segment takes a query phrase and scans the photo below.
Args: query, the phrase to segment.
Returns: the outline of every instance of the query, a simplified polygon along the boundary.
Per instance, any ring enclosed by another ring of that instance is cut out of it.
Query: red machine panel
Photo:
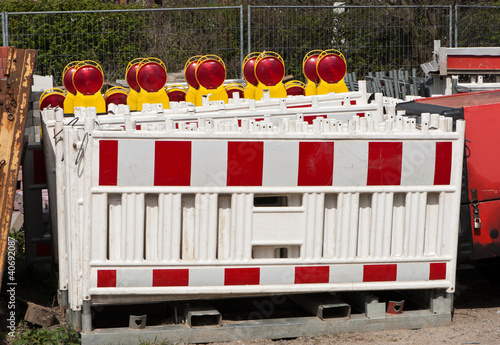
[[[496,56],[487,56],[479,55],[481,56],[469,55],[448,55],[447,60],[447,68],[455,70],[496,70],[500,69],[500,57]]]
[[[500,199],[500,104],[478,105],[464,108],[464,117],[466,121],[466,148],[468,180],[468,192],[471,201],[471,190],[476,189],[478,201],[480,201]]]
[[[500,257],[500,216],[499,218],[500,210],[500,200],[495,200],[493,201],[482,202],[478,204],[479,209],[479,213],[481,221],[481,227],[478,229],[474,229],[474,223],[473,210],[472,206],[470,207],[471,211],[473,244],[474,258],[475,260],[496,257]]]

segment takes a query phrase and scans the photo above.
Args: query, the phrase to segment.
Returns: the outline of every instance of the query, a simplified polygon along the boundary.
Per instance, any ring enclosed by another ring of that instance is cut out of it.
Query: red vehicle
[[[466,120],[465,143],[461,206],[461,225],[459,241],[458,256],[459,263],[472,263],[476,265],[487,264],[500,264],[500,107],[500,90],[494,90],[418,99],[414,101],[398,104],[397,110],[405,110],[407,115],[419,115],[423,113],[438,114]]]

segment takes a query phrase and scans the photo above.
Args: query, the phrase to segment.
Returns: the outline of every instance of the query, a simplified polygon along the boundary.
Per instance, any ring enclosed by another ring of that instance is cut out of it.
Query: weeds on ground
[[[81,344],[79,333],[68,326],[65,327],[61,326],[53,329],[45,328],[28,328],[23,332],[18,334],[15,341],[14,340],[13,345],[79,345]]]

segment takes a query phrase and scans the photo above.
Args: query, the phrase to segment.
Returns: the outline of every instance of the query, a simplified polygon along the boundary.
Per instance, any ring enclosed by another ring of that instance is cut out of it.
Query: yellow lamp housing
[[[197,93],[199,89],[199,84],[196,78],[196,69],[198,61],[203,55],[197,55],[188,59],[184,67],[184,76],[186,81],[188,85],[188,89],[185,98],[186,102],[191,102],[192,104],[196,104],[196,99]]]
[[[106,112],[109,112],[109,106],[110,104],[121,105],[121,104],[126,105],[127,103],[129,91],[125,88],[120,86],[116,86],[110,88],[105,92],[104,97],[106,105]]]
[[[323,52],[322,50],[312,50],[305,55],[302,64],[303,68],[303,72],[307,82],[305,89],[305,95],[308,96],[317,94],[316,90],[321,80],[317,73],[316,68],[317,60]]]
[[[244,90],[244,98],[255,99],[255,94],[256,88],[259,83],[255,75],[255,62],[257,58],[262,52],[253,52],[248,54],[243,61],[242,66],[242,75],[246,82],[246,86]]]
[[[224,61],[219,57],[215,55],[205,55],[199,59],[196,65],[196,79],[199,85],[199,89],[197,93],[195,105],[201,107],[203,96],[208,95],[210,101],[223,101],[228,104],[228,95],[223,84],[226,77],[226,70]]]
[[[106,114],[106,105],[103,96],[100,92],[104,82],[104,75],[101,67],[97,62],[89,60],[79,62],[75,67],[75,70],[73,74],[73,85],[77,92],[73,102],[73,107],[95,107],[98,114]]]
[[[305,85],[302,81],[296,80],[292,80],[284,84],[287,94],[287,96],[301,96],[299,95],[305,96],[306,84]]]
[[[173,84],[166,87],[166,92],[169,98],[170,103],[171,102],[185,102],[186,100],[187,89],[182,85],[178,84]]]
[[[281,56],[274,52],[262,52],[257,58],[255,62],[255,75],[259,83],[255,92],[255,99],[259,100],[263,98],[264,89],[268,90],[271,98],[287,98],[286,90],[282,82],[285,71],[284,62]]]
[[[339,50],[330,49],[322,52],[318,58],[316,68],[317,73],[321,80],[317,88],[317,95],[326,94],[332,92],[338,93],[345,92],[349,92],[344,80],[347,71],[346,60],[343,54]]]
[[[127,98],[127,104],[132,112],[137,110],[137,100],[140,91],[140,87],[137,83],[136,75],[139,64],[144,58],[136,58],[129,62],[127,66],[126,71],[125,78],[130,89]]]
[[[137,98],[137,110],[142,111],[143,104],[147,103],[152,104],[161,103],[164,109],[169,109],[169,99],[164,87],[167,80],[167,69],[163,62],[159,59],[150,57],[141,60],[137,68],[136,77],[137,82],[140,88],[139,94]]]
[[[229,100],[237,97],[234,97],[234,94],[238,94],[238,96],[241,100],[242,99],[244,98],[244,94],[245,86],[241,85],[243,84],[235,83],[229,83],[224,87],[228,95]]]
[[[64,110],[64,114],[74,114],[74,106],[73,106],[75,95],[76,97],[77,92],[73,84],[73,75],[75,71],[76,66],[81,62],[79,61],[73,61],[66,65],[63,71],[62,75],[63,85],[67,92],[66,96],[64,100],[63,108]]]

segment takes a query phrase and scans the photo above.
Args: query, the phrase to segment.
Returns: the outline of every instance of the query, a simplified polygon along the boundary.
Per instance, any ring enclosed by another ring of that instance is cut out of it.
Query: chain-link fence
[[[455,38],[454,47],[483,47],[500,46],[500,6],[473,6],[457,5],[455,8]]]
[[[370,72],[399,68],[407,70],[418,67],[432,58],[433,40],[441,39],[443,45],[448,45],[451,41],[451,28],[452,6],[363,6],[285,7],[251,6],[249,10],[249,49],[254,51],[273,50],[282,55],[287,64],[288,74],[301,75],[302,59],[307,52],[314,49],[337,49],[345,55],[349,71],[354,72],[360,77]]]
[[[182,71],[185,63],[192,55],[217,54],[225,61],[228,79],[239,76],[243,54],[243,25],[242,6],[237,7],[130,10],[100,11],[9,13],[2,16],[4,44],[24,49],[29,48],[38,49],[36,73],[44,75],[54,75],[56,84],[60,85],[62,72],[66,64],[72,61],[93,60],[102,65],[106,80],[124,79],[126,66],[132,59],[142,57],[157,57],[165,63],[169,72]]]
[[[337,49],[346,56],[349,72],[355,72],[359,79],[372,72],[400,69],[420,71],[420,64],[432,60],[433,40],[441,40],[441,46],[500,46],[500,6],[299,6],[239,6],[100,11],[2,13],[3,44],[38,50],[36,74],[55,76],[55,83],[60,85],[63,68],[68,62],[88,59],[95,60],[103,66],[106,80],[123,79],[127,63],[135,58],[154,56],[164,61],[169,73],[181,71],[188,58],[195,55],[217,54],[226,62],[228,78],[241,78],[241,62],[247,52],[269,50],[283,55],[287,73],[303,81],[302,58],[312,49]]]

